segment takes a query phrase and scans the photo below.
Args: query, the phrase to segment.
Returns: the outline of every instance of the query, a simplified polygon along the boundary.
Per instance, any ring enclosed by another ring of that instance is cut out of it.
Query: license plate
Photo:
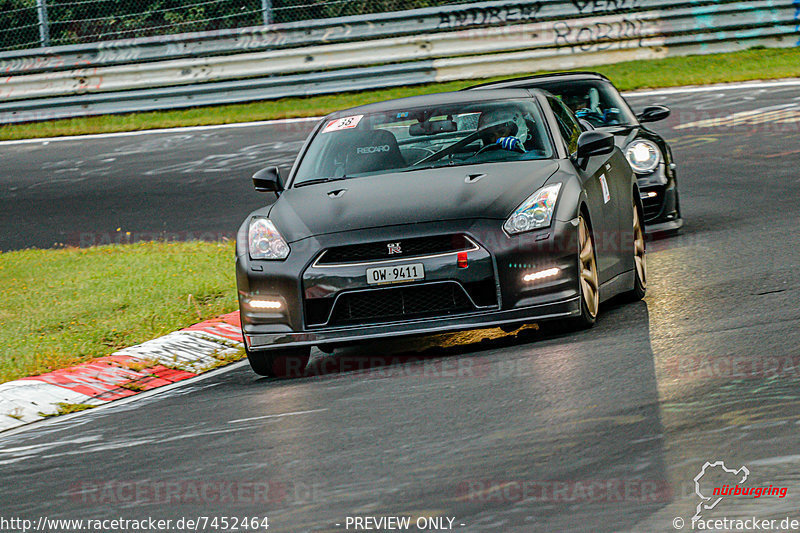
[[[379,284],[401,282],[419,280],[424,279],[424,267],[421,262],[416,264],[408,264],[385,267],[371,268],[366,270],[366,275],[368,284]]]

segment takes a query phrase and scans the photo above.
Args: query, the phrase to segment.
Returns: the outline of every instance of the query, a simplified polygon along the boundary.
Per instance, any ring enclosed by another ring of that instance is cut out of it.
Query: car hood
[[[287,241],[292,242],[312,236],[393,225],[410,224],[448,220],[486,218],[503,219],[530,195],[543,185],[560,168],[556,160],[542,160],[450,167],[370,176],[287,189],[269,209],[269,215]]]

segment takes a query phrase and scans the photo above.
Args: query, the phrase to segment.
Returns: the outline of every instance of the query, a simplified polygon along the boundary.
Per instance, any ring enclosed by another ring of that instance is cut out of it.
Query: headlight
[[[551,185],[540,189],[530,196],[512,213],[503,226],[504,230],[511,235],[525,232],[540,228],[548,227],[551,223],[557,198],[561,187],[561,183]]]
[[[272,222],[268,219],[263,217],[253,217],[250,222],[248,236],[249,248],[249,252],[251,259],[283,260],[288,256],[290,249],[288,245]]]
[[[661,158],[661,154],[659,149],[653,142],[646,140],[635,140],[628,145],[625,152],[628,162],[635,172],[643,174],[651,172],[659,165]]]

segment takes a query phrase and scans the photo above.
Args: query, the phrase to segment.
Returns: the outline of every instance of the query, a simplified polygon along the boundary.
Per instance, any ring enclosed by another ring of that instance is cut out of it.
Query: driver
[[[576,115],[580,110],[590,110],[591,105],[590,103],[588,94],[585,94],[576,92],[571,94],[564,94],[561,99]]]
[[[573,111],[578,118],[587,120],[595,126],[601,126],[618,124],[619,109],[612,107],[603,110],[600,93],[597,88],[590,87],[587,93],[583,94],[573,94],[569,98],[565,95],[563,100]]]
[[[520,111],[510,107],[504,107],[484,111],[480,116],[478,123],[478,130],[485,130],[482,135],[484,147],[496,144],[501,148],[507,150],[525,151],[524,144],[528,136],[528,129],[525,120]]]

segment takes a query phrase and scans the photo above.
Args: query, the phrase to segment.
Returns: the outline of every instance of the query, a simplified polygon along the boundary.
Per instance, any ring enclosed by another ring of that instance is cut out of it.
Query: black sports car
[[[669,108],[659,105],[648,106],[637,117],[609,79],[600,74],[591,72],[567,72],[512,79],[482,84],[468,88],[481,90],[499,88],[505,89],[510,88],[543,89],[557,96],[574,111],[586,129],[596,129],[613,133],[617,139],[617,145],[623,150],[631,166],[636,173],[644,207],[646,232],[651,235],[677,232],[683,225],[680,209],[675,166],[670,147],[662,137],[641,124],[663,120],[670,115]]]
[[[448,93],[415,97],[362,106],[328,115],[309,135],[287,179],[282,179],[276,167],[265,168],[252,177],[257,191],[273,191],[278,199],[248,216],[237,235],[236,269],[242,328],[249,361],[257,374],[273,376],[299,375],[308,361],[312,344],[327,352],[341,344],[384,337],[496,326],[507,328],[538,320],[559,320],[579,328],[593,325],[601,302],[621,293],[637,300],[644,296],[646,285],[645,247],[640,194],[630,166],[609,132],[581,130],[576,116],[558,99],[543,91],[517,89]]]

